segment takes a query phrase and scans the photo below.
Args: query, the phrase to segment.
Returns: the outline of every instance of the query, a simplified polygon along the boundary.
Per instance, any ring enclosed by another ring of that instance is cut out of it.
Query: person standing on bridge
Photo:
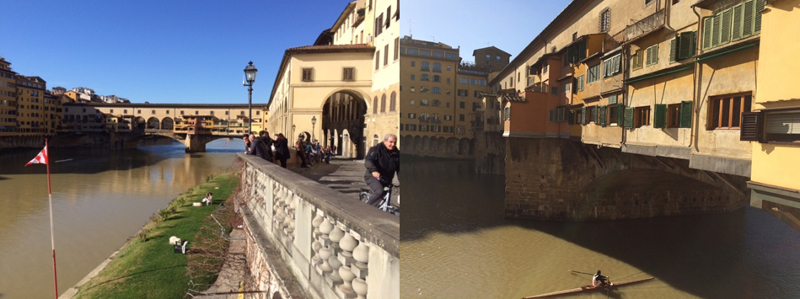
[[[255,137],[255,139],[253,134],[251,134],[251,144],[250,155],[254,155],[266,160],[267,160],[267,149],[265,144],[261,139],[261,137]]]
[[[303,141],[304,136],[302,134],[298,136],[298,139],[295,144],[295,148],[297,156],[297,157],[301,159],[301,168],[307,168],[309,167],[305,153],[305,147]]]
[[[372,191],[367,203],[374,206],[378,204],[384,195],[384,187],[392,184],[395,173],[399,176],[400,163],[399,150],[396,146],[397,136],[393,134],[387,134],[384,138],[383,142],[376,145],[369,149],[364,162],[366,168],[365,181]]]
[[[264,159],[265,159],[271,162],[274,162],[271,148],[272,148],[272,144],[273,142],[269,135],[268,131],[260,131],[259,134],[261,142],[264,143],[265,148],[264,151]]]
[[[245,145],[245,150],[246,148],[245,154],[249,154],[250,153],[250,149],[251,145],[249,134],[245,135],[244,134],[243,138]]]
[[[275,142],[276,154],[276,158],[280,161],[282,168],[287,168],[287,161],[290,156],[290,152],[288,148],[288,141],[282,133],[278,133],[277,138]]]

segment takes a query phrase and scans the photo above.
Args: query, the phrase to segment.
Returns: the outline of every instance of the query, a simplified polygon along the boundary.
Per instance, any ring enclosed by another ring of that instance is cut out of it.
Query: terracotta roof
[[[506,94],[504,95],[503,96],[503,100],[511,102],[527,102],[526,99],[515,94]]]

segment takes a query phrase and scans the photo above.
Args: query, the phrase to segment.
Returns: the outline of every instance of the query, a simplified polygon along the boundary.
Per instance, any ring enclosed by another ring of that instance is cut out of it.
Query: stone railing
[[[642,19],[631,25],[626,27],[625,32],[625,40],[627,41],[632,40],[652,31],[664,25],[665,10],[662,9]]]
[[[242,190],[237,204],[243,216],[247,240],[246,256],[252,279],[251,289],[265,292],[254,294],[258,298],[271,298],[275,292],[281,292],[281,298],[399,298],[399,217],[380,211],[357,200],[257,157],[238,154],[241,165]]]

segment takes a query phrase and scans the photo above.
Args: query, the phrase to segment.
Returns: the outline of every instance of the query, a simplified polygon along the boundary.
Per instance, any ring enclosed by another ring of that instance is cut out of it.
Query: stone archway
[[[158,118],[154,117],[150,117],[147,121],[146,129],[160,129],[160,122]]]
[[[135,117],[133,124],[133,128],[135,129],[144,130],[146,127],[146,123],[144,118],[142,117]]]
[[[334,133],[330,138],[334,139],[333,144],[337,145],[337,152],[346,157],[350,157],[360,159],[364,158],[367,149],[365,144],[366,138],[364,134],[365,115],[367,112],[367,103],[361,95],[357,92],[344,90],[336,92],[329,96],[325,101],[322,108],[322,122],[321,127],[322,131],[333,131]],[[338,136],[335,133],[341,132]]]
[[[175,122],[174,121],[171,117],[165,117],[165,118],[161,120],[161,129],[164,130],[173,130]]]

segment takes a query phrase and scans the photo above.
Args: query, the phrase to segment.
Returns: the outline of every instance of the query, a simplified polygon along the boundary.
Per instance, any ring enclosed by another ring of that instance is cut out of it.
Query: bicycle
[[[400,215],[400,211],[398,207],[391,205],[390,201],[392,193],[392,189],[400,187],[399,185],[390,184],[390,185],[384,187],[385,194],[379,203],[378,208],[380,210],[398,216]],[[359,195],[359,202],[367,203],[371,194],[372,194],[372,190],[368,188],[361,188]]]

